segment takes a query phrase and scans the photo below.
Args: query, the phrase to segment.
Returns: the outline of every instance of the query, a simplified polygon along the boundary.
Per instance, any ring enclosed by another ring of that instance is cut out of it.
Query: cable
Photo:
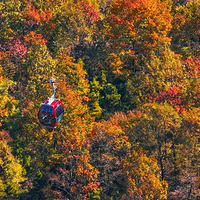
[[[101,76],[88,77],[80,79],[70,79],[74,81],[87,80],[97,78],[95,79],[101,78],[105,78],[119,76],[136,75],[143,73],[149,73],[161,71],[174,70],[194,67],[194,68],[199,66],[189,66],[185,65],[185,66],[178,67],[172,68],[174,67],[170,68],[164,68],[155,70],[151,70],[143,71],[143,70],[135,72],[120,74],[116,74]],[[18,84],[22,85],[23,86],[35,85],[39,86],[37,85],[51,84],[48,82],[44,82],[42,83],[38,83],[28,84],[20,83],[13,85],[0,85],[0,88],[7,87],[14,87],[18,86]],[[64,81],[59,81],[55,83],[65,83],[68,81],[62,80]]]
[[[127,84],[129,83],[125,84],[111,85],[100,86],[104,88],[105,87],[109,87],[116,86],[114,87],[127,86],[137,85],[149,84],[162,83],[162,82],[164,83],[177,81],[186,80],[193,80],[200,79],[200,77],[192,77],[188,78],[184,78],[173,80],[167,80],[169,79],[160,81],[140,82],[134,82]],[[81,88],[75,88],[73,89],[71,88],[59,90],[57,91],[73,90],[89,89],[93,89],[96,87],[85,87]],[[27,92],[23,94],[35,94],[44,93],[48,93],[48,91],[40,91],[36,92]],[[7,94],[1,95],[0,96],[12,96],[18,93],[15,93],[11,95]],[[13,117],[16,118],[22,118],[20,117]],[[19,91],[18,94],[21,94]]]
[[[122,86],[137,85],[149,84],[156,83],[164,83],[171,82],[175,82],[183,80],[193,80],[200,79],[200,77],[191,77],[189,78],[185,78],[177,79],[169,80],[169,79],[158,81],[142,82],[133,82],[129,84],[127,83],[128,84],[123,84],[111,85],[113,84],[109,85],[101,86],[102,87],[110,87],[114,86],[117,87]],[[73,90],[89,89],[93,89],[97,87],[84,87],[82,88],[78,88],[70,89],[72,88],[68,89],[58,90],[58,91]]]
[[[171,80],[167,79],[159,81],[140,82],[135,82],[123,84],[110,85],[100,86],[104,88],[105,87],[114,87],[112,86],[118,87],[123,86],[140,85],[149,84],[160,83],[175,82],[185,80],[195,80],[200,79],[200,77],[192,77],[188,78],[183,78],[173,79]],[[78,87],[76,88],[70,88],[58,90],[56,91],[60,92],[58,91],[74,90],[79,90],[90,89],[94,89],[97,87]],[[24,92],[23,94],[33,94],[46,93],[51,92],[49,91],[38,91],[36,92]],[[0,96],[12,96],[20,94],[21,94],[23,93],[19,92],[16,92],[12,94],[0,94]]]

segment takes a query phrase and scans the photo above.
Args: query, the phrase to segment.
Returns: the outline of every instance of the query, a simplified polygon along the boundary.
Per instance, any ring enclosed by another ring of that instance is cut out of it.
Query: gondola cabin
[[[60,100],[54,99],[49,98],[49,99],[44,102],[40,108],[38,113],[38,117],[41,124],[47,127],[54,128],[56,127],[61,120],[64,113],[64,106],[62,102]]]

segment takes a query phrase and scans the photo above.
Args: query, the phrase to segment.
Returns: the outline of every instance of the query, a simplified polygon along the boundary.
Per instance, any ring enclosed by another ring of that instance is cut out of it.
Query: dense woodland
[[[0,0],[0,199],[41,200],[128,200],[188,199],[200,200],[200,13],[200,0],[185,1],[181,0]],[[39,123],[37,115],[41,105],[52,93],[52,87],[49,81],[52,76],[56,79],[56,98],[61,99],[65,107],[65,113],[62,120],[54,131],[50,131]]]

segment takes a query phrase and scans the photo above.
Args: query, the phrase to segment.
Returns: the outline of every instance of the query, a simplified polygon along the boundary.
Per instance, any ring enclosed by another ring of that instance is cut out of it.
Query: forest
[[[200,37],[200,0],[14,0],[0,0],[0,199],[5,200],[163,200],[200,200]],[[55,129],[50,130],[42,125],[38,119],[38,112],[43,102],[52,95],[52,86],[49,81],[52,76],[55,80],[56,91],[55,97],[61,100],[64,105],[64,114],[62,119]]]

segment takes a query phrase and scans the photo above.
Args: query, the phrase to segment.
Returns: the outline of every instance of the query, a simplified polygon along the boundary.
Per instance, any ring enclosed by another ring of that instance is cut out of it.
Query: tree
[[[116,87],[110,83],[108,83],[106,75],[102,72],[101,76],[95,78],[91,81],[90,82],[91,87],[89,97],[90,97],[89,106],[91,111],[91,115],[96,117],[96,119],[100,119],[102,115],[104,118],[108,117],[110,114],[116,111],[120,104],[120,99],[121,95],[118,92]]]
[[[171,29],[171,23],[170,6],[165,4],[164,2],[158,1],[131,1],[117,0],[112,2],[109,13],[108,12],[109,26],[110,24],[107,34],[112,37],[122,38],[123,36],[130,37],[136,39],[136,44],[141,44],[144,46],[153,46],[165,43],[169,41],[169,39],[167,36],[168,31]],[[148,11],[151,10],[151,12]]]
[[[185,4],[178,6],[175,7],[174,12],[175,15],[173,19],[173,27],[171,32],[172,38],[173,47],[174,51],[178,51],[182,53],[185,59],[189,56],[197,56],[198,54],[199,34],[199,22],[200,24],[199,17],[199,12],[198,12],[200,5],[200,1],[198,0],[194,0],[196,1],[188,1]]]
[[[8,95],[8,89],[9,85],[13,84],[13,82],[7,79],[3,74],[3,69],[0,65],[0,92],[1,90],[0,99],[0,140],[1,138],[0,145],[0,197],[8,199],[11,198],[17,198],[21,193],[25,192],[24,183],[26,179],[25,176],[25,170],[22,165],[21,162],[13,152],[14,143],[8,131],[8,127],[12,127],[16,124],[12,122],[12,117],[17,115],[19,111],[17,108],[18,101],[13,97]]]
[[[25,181],[25,171],[21,164],[19,159],[15,157],[12,153],[12,150],[9,144],[12,140],[9,135],[9,133],[3,130],[0,133],[1,137],[0,146],[0,197],[3,198],[9,199],[10,198],[17,198],[21,193],[25,192],[25,188],[23,184]]]
[[[107,120],[108,121],[103,120],[95,124],[93,136],[91,143],[90,152],[92,160],[92,164],[99,170],[98,179],[100,183],[100,197],[104,199],[113,198],[120,198],[131,199],[135,198],[142,199],[147,198],[145,199],[152,198],[161,199],[166,198],[167,190],[167,184],[165,181],[161,181],[158,174],[159,170],[156,160],[146,156],[140,147],[132,143],[129,139],[126,133],[117,121],[116,116]],[[123,115],[118,115],[119,118],[123,117]]]
[[[199,133],[197,129],[199,118],[197,112],[198,109],[186,110],[187,109],[178,110],[166,102],[164,103],[155,103],[147,104],[140,110],[131,111],[127,116],[120,114],[113,116],[124,129],[132,145],[139,145],[147,156],[156,158],[160,169],[160,174],[162,179],[167,181],[169,185],[169,198],[174,191],[179,191],[179,194],[183,195],[182,198],[188,196],[193,197],[197,195],[197,188],[198,166],[196,162],[198,158],[198,138]]]

